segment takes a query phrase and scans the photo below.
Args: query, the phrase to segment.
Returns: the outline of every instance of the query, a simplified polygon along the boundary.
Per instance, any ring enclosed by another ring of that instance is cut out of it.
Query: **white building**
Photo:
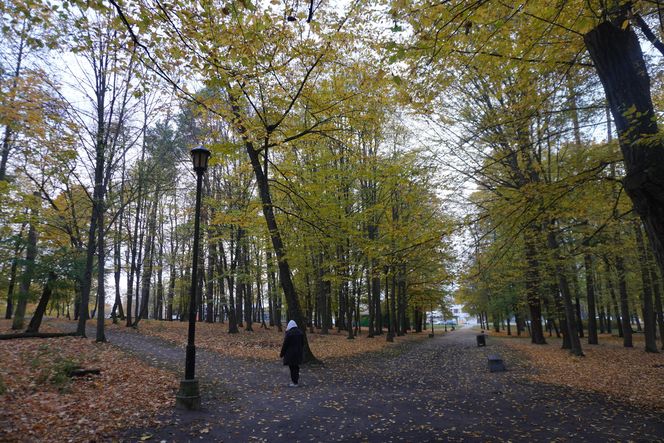
[[[464,305],[460,304],[455,304],[450,306],[451,315],[444,316],[441,311],[433,311],[433,313],[429,312],[427,316],[427,322],[429,322],[432,316],[434,324],[441,325],[445,323],[449,325],[456,324],[460,325],[469,324],[477,324],[477,319],[464,311]]]
[[[459,325],[470,324],[476,324],[477,322],[476,317],[472,316],[464,311],[464,305],[460,304],[455,304],[450,307],[453,316],[456,320]]]

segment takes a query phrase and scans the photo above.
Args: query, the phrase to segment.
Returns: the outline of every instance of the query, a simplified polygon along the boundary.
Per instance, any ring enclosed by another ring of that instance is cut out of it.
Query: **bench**
[[[506,368],[501,357],[499,355],[493,354],[488,356],[488,367],[490,372],[499,372],[506,371]]]

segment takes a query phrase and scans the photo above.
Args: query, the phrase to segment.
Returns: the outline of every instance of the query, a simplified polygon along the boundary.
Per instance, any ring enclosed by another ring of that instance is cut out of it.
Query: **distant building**
[[[468,324],[476,324],[477,322],[476,317],[472,316],[464,311],[464,305],[460,304],[455,304],[450,307],[453,316],[459,325]]]
[[[455,324],[459,325],[470,324],[477,324],[477,319],[464,311],[464,305],[458,304],[450,306],[451,315],[444,316],[441,311],[428,312],[426,319],[428,323],[433,319],[434,324],[441,325],[446,324],[451,325]]]

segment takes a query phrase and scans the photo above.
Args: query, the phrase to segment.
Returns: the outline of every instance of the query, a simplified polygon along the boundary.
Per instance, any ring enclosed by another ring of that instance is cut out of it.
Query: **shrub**
[[[66,358],[57,358],[51,370],[51,375],[49,379],[50,383],[55,386],[61,391],[66,390],[70,381],[70,375],[73,370],[81,367],[78,362],[72,359]]]

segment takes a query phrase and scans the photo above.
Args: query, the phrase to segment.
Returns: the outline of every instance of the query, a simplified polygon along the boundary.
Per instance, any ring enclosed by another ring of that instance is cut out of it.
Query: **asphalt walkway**
[[[301,372],[301,387],[289,388],[288,370],[276,359],[270,363],[231,359],[212,352],[198,349],[196,374],[200,379],[204,410],[198,412],[174,411],[162,419],[167,425],[159,429],[131,429],[119,438],[124,441],[136,441],[149,434],[151,441],[183,442],[188,441],[267,441],[271,442],[322,441],[521,441],[525,442],[548,441],[664,441],[664,416],[632,405],[618,403],[598,394],[578,392],[570,389],[526,381],[525,372],[533,369],[513,351],[500,345],[500,340],[489,339],[486,347],[476,348],[474,331],[463,329],[415,344],[410,343],[379,353],[352,358],[327,361],[324,366],[304,367]],[[184,350],[157,338],[130,332],[108,331],[107,336],[110,342],[156,365],[181,371],[184,366]],[[490,373],[487,369],[488,354],[501,354],[506,364],[508,372]]]

